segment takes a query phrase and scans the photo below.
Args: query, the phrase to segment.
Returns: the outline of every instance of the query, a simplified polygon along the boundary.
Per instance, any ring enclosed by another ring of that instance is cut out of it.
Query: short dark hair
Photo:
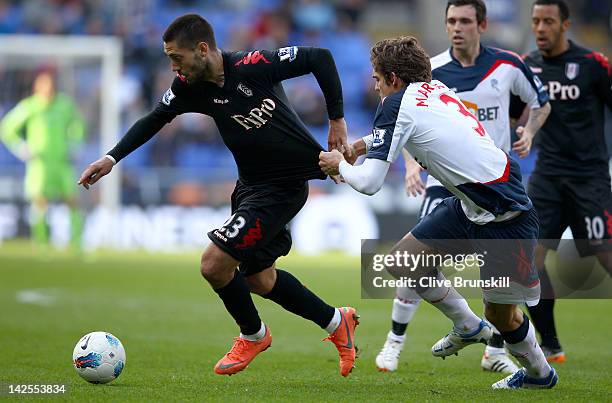
[[[561,21],[567,21],[570,17],[570,12],[569,8],[567,4],[564,0],[536,0],[533,5],[532,8],[537,5],[557,5],[561,19]]]
[[[400,78],[407,84],[415,82],[430,82],[432,78],[431,66],[429,57],[425,51],[419,44],[416,38],[408,36],[382,40],[376,43],[371,49],[370,59],[375,71],[379,72],[387,82],[390,82],[391,73],[395,73]]]
[[[216,49],[216,43],[213,28],[209,22],[199,15],[195,14],[186,14],[175,19],[167,28],[163,35],[163,42],[176,41],[179,46],[187,48],[194,49],[199,42],[206,42],[212,50]]]
[[[452,6],[458,7],[463,6],[470,5],[474,7],[476,12],[477,23],[479,24],[483,22],[486,18],[487,11],[486,6],[483,0],[448,0],[445,13],[446,16],[448,13],[448,9]]]

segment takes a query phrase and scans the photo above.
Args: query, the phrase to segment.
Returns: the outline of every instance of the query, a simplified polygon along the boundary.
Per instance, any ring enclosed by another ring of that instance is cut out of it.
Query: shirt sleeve
[[[511,92],[519,97],[523,103],[527,104],[530,109],[540,108],[548,102],[549,97],[540,79],[535,75],[532,72],[521,59],[517,58],[516,62],[517,64],[514,79],[511,86]]]
[[[164,93],[156,108],[150,113],[133,124],[120,141],[107,154],[113,157],[117,163],[126,156],[147,142],[156,134],[168,123],[172,121],[176,116],[189,111],[188,95],[186,89],[186,84],[177,77],[170,88]]]
[[[339,171],[346,183],[359,192],[368,195],[372,195],[378,192],[382,186],[389,169],[390,163],[386,161],[382,161],[378,159],[365,159],[363,164],[355,166],[349,164],[345,161],[341,161],[339,167]]]
[[[402,114],[403,118],[400,117],[400,108],[404,91],[386,97],[381,104],[378,109],[373,127],[366,144],[371,144],[366,153],[366,158],[373,158],[391,162],[395,161],[403,146],[414,129],[410,123],[411,121],[406,111]]]
[[[612,111],[612,68],[607,57],[598,52],[594,52],[588,55],[597,61],[596,66],[596,82],[594,90],[598,97],[606,104],[610,111]]]
[[[312,73],[315,77],[323,93],[326,103],[329,119],[336,119],[344,117],[342,87],[335,63],[330,51],[323,48],[290,46],[276,50],[265,50],[245,53],[234,65],[244,73],[251,74],[266,78],[272,84],[288,79]]]

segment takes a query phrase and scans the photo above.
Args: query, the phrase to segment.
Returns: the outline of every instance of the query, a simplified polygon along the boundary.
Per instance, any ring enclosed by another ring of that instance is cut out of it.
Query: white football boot
[[[444,359],[445,357],[453,354],[457,355],[460,350],[469,345],[477,343],[482,343],[486,344],[493,334],[490,326],[486,321],[482,320],[476,330],[467,334],[460,333],[453,328],[448,334],[433,345],[431,349],[433,355]]]
[[[521,368],[517,372],[491,385],[493,389],[517,389],[521,388],[532,389],[549,389],[555,386],[558,381],[558,376],[555,370],[551,366],[551,370],[548,376],[543,378],[534,378],[527,375],[525,368]]]
[[[487,371],[505,373],[512,374],[518,371],[519,368],[506,352],[504,348],[492,348],[488,347],[485,351],[481,360],[481,367]]]
[[[398,337],[393,338],[390,331],[382,349],[377,356],[375,361],[377,367],[380,372],[392,372],[397,370],[400,355],[403,349],[404,343],[403,341],[398,341],[397,339]]]

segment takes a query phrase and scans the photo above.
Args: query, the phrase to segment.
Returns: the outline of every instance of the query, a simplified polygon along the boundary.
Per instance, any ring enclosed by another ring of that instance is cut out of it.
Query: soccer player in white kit
[[[513,148],[521,158],[529,154],[533,137],[546,120],[550,110],[548,96],[541,83],[517,55],[511,52],[481,45],[479,36],[487,29],[486,6],[482,0],[449,0],[446,9],[446,28],[451,47],[431,59],[433,78],[442,82],[455,92],[469,111],[474,115],[489,134],[497,146],[507,153]],[[413,290],[400,286],[393,301],[392,325],[382,349],[375,359],[379,371],[396,371],[406,338],[406,328],[417,310],[420,300]],[[499,332],[493,327],[493,335],[488,343],[481,360],[481,368],[495,372],[512,373],[519,369],[506,353],[503,340]],[[424,198],[419,214],[420,218],[428,214],[444,199],[453,195],[437,179],[429,175],[426,185]],[[519,140],[511,144],[509,105],[511,95],[517,95],[530,109],[529,119],[525,127],[517,127]],[[406,189],[408,194],[415,196],[422,194],[423,186],[420,176],[421,168],[405,149],[404,156],[406,164]]]
[[[455,196],[444,200],[395,246],[391,254],[397,252],[428,257],[442,251],[443,240],[462,240],[475,250],[481,250],[489,240],[503,240],[504,250],[492,249],[486,259],[495,263],[481,266],[481,279],[502,265],[510,279],[510,287],[483,289],[486,319],[500,331],[508,349],[524,367],[494,384],[492,388],[551,388],[559,381],[556,372],[547,362],[536,340],[534,329],[526,315],[518,308],[518,304],[536,305],[540,296],[539,282],[533,262],[533,254],[538,234],[538,218],[522,184],[518,163],[496,146],[482,125],[451,90],[440,81],[432,80],[429,58],[413,37],[402,37],[378,42],[371,50],[375,87],[381,98],[372,133],[352,145],[352,155],[367,155],[362,165],[352,166],[339,151],[321,152],[319,165],[327,175],[341,175],[344,181],[361,193],[373,195],[381,188],[390,165],[404,148]],[[417,281],[425,277],[435,278],[436,283],[427,285],[420,284],[414,288],[419,297],[430,303],[453,321],[452,331],[433,345],[432,354],[440,358],[455,354],[469,344],[489,341],[492,332],[488,323],[473,313],[464,298],[451,286],[445,283],[443,274],[434,267],[419,265],[401,275],[408,274]],[[401,268],[391,267],[388,271],[397,278]]]

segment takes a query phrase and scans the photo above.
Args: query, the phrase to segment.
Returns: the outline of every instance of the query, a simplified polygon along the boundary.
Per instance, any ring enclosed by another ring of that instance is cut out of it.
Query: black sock
[[[395,335],[399,336],[403,336],[406,332],[407,327],[409,323],[402,323],[396,322],[392,320],[392,331]]]
[[[261,328],[261,321],[256,308],[253,302],[248,285],[242,274],[236,269],[234,277],[226,286],[214,290],[222,300],[227,310],[234,319],[240,328],[241,333],[245,335],[251,335],[257,333]]]
[[[553,288],[545,268],[539,271],[541,291],[541,298],[538,305],[528,308],[534,326],[540,335],[542,345],[554,349],[561,348],[557,336],[554,318],[554,307],[555,301]]]
[[[506,342],[510,344],[514,344],[518,343],[522,341],[526,338],[529,328],[529,319],[527,315],[523,314],[524,321],[518,328],[512,331],[506,332],[500,332],[502,337]]]
[[[327,304],[303,285],[291,274],[282,270],[276,269],[277,278],[274,286],[270,292],[262,297],[271,300],[282,306],[285,309],[297,315],[314,322],[322,328],[327,327],[333,317],[335,312],[335,308]]]
[[[555,300],[540,300],[537,306],[527,307],[535,327],[541,337],[541,345],[554,349],[561,348],[558,339],[553,315]]]
[[[492,336],[487,344],[492,347],[499,348],[503,348],[504,346],[504,340],[501,334],[500,334],[493,332]]]
[[[553,287],[545,267],[543,267],[538,273],[540,281],[541,295],[540,300],[555,300],[555,295]]]

